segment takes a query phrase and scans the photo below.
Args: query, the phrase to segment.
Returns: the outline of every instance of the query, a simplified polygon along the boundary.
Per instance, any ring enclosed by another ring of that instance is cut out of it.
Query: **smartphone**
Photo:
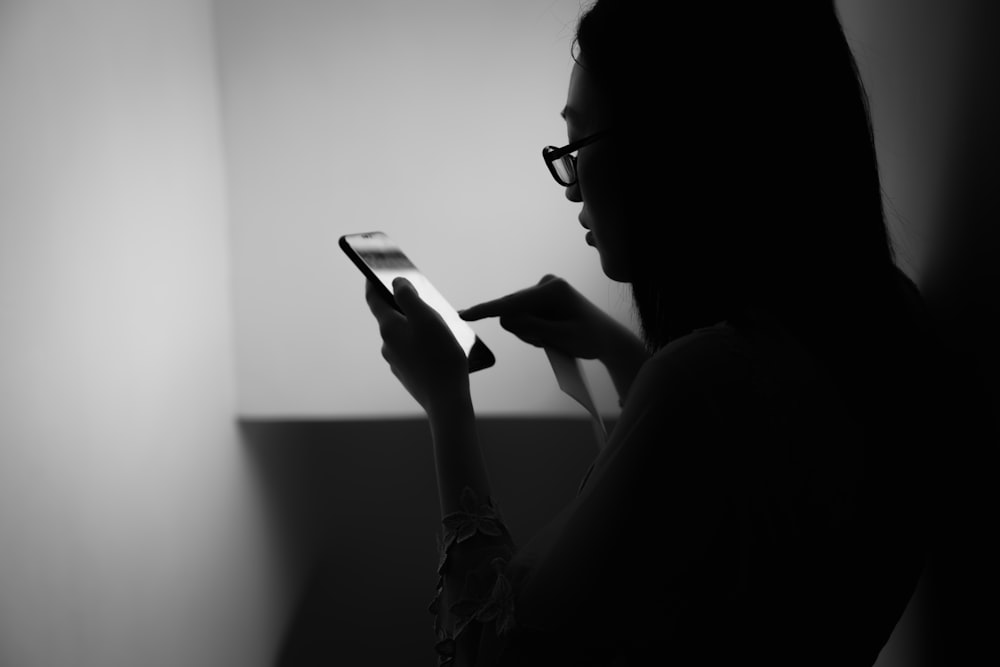
[[[495,357],[469,325],[415,266],[395,242],[381,231],[344,235],[339,240],[339,246],[396,310],[401,310],[394,300],[392,283],[395,278],[402,277],[410,281],[423,301],[439,313],[465,352],[468,359],[470,372],[490,367],[495,364]]]

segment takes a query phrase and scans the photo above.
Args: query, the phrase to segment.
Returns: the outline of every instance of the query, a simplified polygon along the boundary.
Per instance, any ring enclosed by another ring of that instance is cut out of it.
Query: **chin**
[[[624,267],[606,260],[602,255],[601,263],[604,274],[613,281],[625,283],[631,282],[631,277],[629,272]]]

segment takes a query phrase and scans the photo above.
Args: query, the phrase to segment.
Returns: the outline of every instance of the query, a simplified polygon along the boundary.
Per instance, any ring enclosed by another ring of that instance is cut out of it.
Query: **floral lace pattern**
[[[439,665],[453,664],[458,640],[471,623],[495,624],[495,633],[501,647],[515,627],[513,586],[503,572],[512,553],[510,539],[498,509],[488,497],[482,504],[470,487],[465,487],[460,500],[460,510],[445,516],[442,521],[444,529],[443,537],[438,536],[439,564],[437,571],[439,578],[435,597],[428,610],[436,616],[435,629],[438,639],[435,648],[439,656]],[[488,559],[466,573],[462,595],[445,610],[442,601],[446,575],[460,575],[451,571],[452,554],[458,545],[467,545],[478,535],[479,549]]]

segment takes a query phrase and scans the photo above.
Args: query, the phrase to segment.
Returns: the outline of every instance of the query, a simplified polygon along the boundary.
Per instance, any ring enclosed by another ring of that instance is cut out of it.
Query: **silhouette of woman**
[[[948,432],[937,384],[937,346],[916,287],[896,267],[885,224],[867,98],[832,1],[653,3],[600,0],[578,22],[565,116],[569,145],[544,150],[545,163],[572,203],[608,278],[630,284],[643,335],[639,338],[553,275],[535,285],[463,311],[465,320],[493,317],[525,342],[604,362],[622,399],[622,415],[575,498],[528,544],[515,545],[495,507],[477,438],[465,356],[441,320],[403,279],[393,286],[401,314],[368,290],[391,369],[425,410],[432,430],[443,524],[439,591],[434,603],[442,665],[796,664],[849,666],[873,664],[909,599],[923,568],[931,519],[928,485],[930,447]]]

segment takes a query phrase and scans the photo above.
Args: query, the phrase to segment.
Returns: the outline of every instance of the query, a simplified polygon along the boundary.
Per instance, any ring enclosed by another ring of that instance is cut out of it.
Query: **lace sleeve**
[[[499,656],[515,628],[513,587],[504,570],[513,552],[513,542],[497,508],[489,498],[482,504],[472,490],[466,486],[460,501],[460,510],[443,518],[443,536],[438,536],[439,560],[437,592],[429,610],[435,615],[436,647],[440,665],[454,665],[459,657],[461,664],[473,664],[481,658],[484,651]]]

